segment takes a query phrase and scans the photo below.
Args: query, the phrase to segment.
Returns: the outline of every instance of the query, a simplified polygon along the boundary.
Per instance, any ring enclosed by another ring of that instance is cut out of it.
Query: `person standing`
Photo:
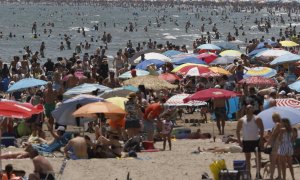
[[[45,105],[44,103],[45,114],[48,119],[49,123],[51,126],[52,127],[54,123],[54,119],[51,113],[55,108],[57,96],[58,95],[56,91],[54,91],[52,86],[52,82],[48,82],[47,87],[47,88],[44,93],[44,98]]]
[[[278,165],[279,165],[283,179],[284,180],[286,180],[286,165],[288,165],[288,167],[290,170],[291,176],[293,180],[295,180],[294,171],[293,172],[292,161],[292,157],[294,152],[293,145],[293,136],[294,138],[292,127],[289,120],[290,119],[282,118],[282,127],[280,130],[280,132],[278,138],[279,143],[278,152],[278,157],[279,161]]]
[[[257,148],[258,150],[258,166],[260,166],[261,162],[260,146],[261,147],[263,147],[263,142],[264,126],[261,119],[258,117],[254,115],[254,110],[253,105],[250,104],[246,106],[246,115],[242,117],[242,118],[238,120],[236,132],[238,142],[243,149],[244,154],[245,152],[246,163],[246,167],[251,177],[251,161],[250,163],[251,157],[251,153],[256,151]],[[241,136],[240,132],[242,131],[243,136],[243,140],[241,140]],[[257,172],[257,176],[259,174],[260,177],[260,172]]]
[[[46,43],[42,42],[40,48],[40,54],[42,58],[45,58],[44,52],[45,48],[45,44]]]
[[[128,138],[129,139],[139,134],[139,133],[141,126],[140,122],[142,114],[142,113],[137,103],[136,93],[133,92],[128,95],[128,100],[125,104],[125,110],[127,113],[125,119],[125,129],[127,130]]]

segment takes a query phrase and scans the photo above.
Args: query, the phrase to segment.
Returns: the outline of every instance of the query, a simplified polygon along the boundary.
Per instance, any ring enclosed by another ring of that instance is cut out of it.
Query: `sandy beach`
[[[173,180],[194,180],[201,179],[202,173],[207,172],[212,178],[212,175],[209,169],[209,164],[213,162],[214,160],[225,159],[228,170],[233,170],[233,160],[244,160],[244,155],[241,153],[226,153],[224,154],[205,152],[198,154],[192,154],[198,147],[204,148],[219,147],[224,147],[229,146],[222,142],[220,136],[217,136],[216,142],[213,142],[213,139],[207,140],[173,140],[173,147],[172,151],[165,151],[146,153],[138,153],[138,158],[136,159],[131,158],[117,159],[100,159],[78,160],[69,160],[61,178],[66,180],[68,179],[79,180],[83,179],[90,180],[116,180],[114,179],[122,180],[127,178],[128,171],[130,174],[130,178],[134,180],[148,180],[152,179]],[[3,168],[7,164],[13,164],[14,168],[18,170],[24,170],[28,173],[33,171],[33,166],[30,159],[22,159],[20,160],[3,160],[2,163]],[[48,157],[56,172],[59,172],[63,159],[62,155],[55,153],[58,157],[56,158]],[[235,134],[236,122],[227,122],[226,127],[226,134]],[[201,131],[206,132],[213,133],[212,128],[213,124],[210,122],[205,124],[201,124]],[[300,176],[300,169],[299,165],[294,164],[295,177]],[[4,149],[4,152],[11,151],[18,151],[21,149],[13,148]],[[162,148],[162,142],[157,142],[155,145],[156,148]],[[199,127],[190,127],[189,124],[181,124],[184,126],[189,127],[194,130]],[[267,161],[269,157],[263,153],[263,161]],[[291,179],[289,172],[287,170],[287,179]],[[253,167],[252,172],[253,176],[255,173],[255,168]],[[254,167],[254,157],[253,155],[252,165]],[[261,172],[263,175],[263,168]]]

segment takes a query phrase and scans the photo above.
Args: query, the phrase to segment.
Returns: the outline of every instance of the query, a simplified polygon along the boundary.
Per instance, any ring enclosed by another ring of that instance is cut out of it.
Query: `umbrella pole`
[[[211,119],[212,120],[213,128],[213,139],[215,143],[216,136],[215,138],[215,133],[214,128],[215,122]]]

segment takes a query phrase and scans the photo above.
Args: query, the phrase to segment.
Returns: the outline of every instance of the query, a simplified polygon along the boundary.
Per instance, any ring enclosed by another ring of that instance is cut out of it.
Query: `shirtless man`
[[[21,62],[21,70],[22,74],[26,75],[24,76],[29,75],[30,71],[29,70],[29,63],[27,59],[27,56],[25,55],[23,55],[23,60]]]
[[[54,91],[52,86],[52,82],[48,82],[47,87],[47,88],[44,93],[44,97],[45,105],[44,103],[45,114],[49,121],[49,123],[52,127],[54,123],[54,120],[51,113],[55,108],[55,104],[56,104],[55,102],[57,98],[57,94],[58,95],[56,91]]]
[[[122,57],[122,53],[121,52],[117,52],[117,56],[114,58],[113,63],[113,68],[116,68],[117,76],[119,75],[118,72],[118,71],[124,67],[124,61]]]
[[[109,77],[106,78],[103,82],[104,85],[111,88],[116,88],[121,86],[118,79],[114,77],[115,75],[116,74],[112,71],[109,72]]]
[[[129,65],[127,63],[123,65],[125,66],[118,71],[118,75],[120,75],[130,70],[129,67]]]
[[[73,160],[82,159],[86,159],[88,158],[87,149],[87,143],[84,137],[80,137],[77,133],[77,136],[69,141],[68,143],[64,148],[64,152],[66,157],[71,159]]]
[[[227,119],[226,106],[228,103],[229,102],[225,99],[214,99],[213,102],[213,106],[215,114],[217,125],[219,132],[220,135],[224,135],[225,120]]]
[[[75,71],[76,70],[72,69],[70,71],[70,75],[69,73],[68,78],[66,84],[66,89],[69,89],[78,85],[79,81],[79,80],[75,75]]]
[[[53,180],[55,179],[54,170],[52,166],[48,160],[44,157],[40,155],[39,155],[38,151],[34,149],[30,146],[29,146],[24,150],[29,153],[29,155],[32,160],[34,167],[34,172],[31,174],[29,174],[29,179],[32,180],[38,180],[42,179]]]
[[[11,69],[12,73],[12,75],[17,74],[17,65],[19,62],[19,58],[20,60],[19,56],[14,56],[13,60],[11,61],[9,69]]]

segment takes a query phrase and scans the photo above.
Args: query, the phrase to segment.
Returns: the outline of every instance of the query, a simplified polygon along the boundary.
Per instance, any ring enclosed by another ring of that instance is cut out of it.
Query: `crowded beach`
[[[6,49],[1,43],[10,43],[14,41],[26,41],[27,45],[22,50],[9,57],[0,53],[0,93],[1,151],[0,157],[1,179],[49,179],[217,179],[296,179],[299,175],[300,139],[299,135],[300,110],[300,57],[299,53],[300,33],[297,29],[299,3],[262,3],[186,2],[112,2],[86,1],[81,4],[68,2],[55,4],[55,6],[70,7],[96,5],[103,8],[119,7],[124,9],[133,7],[148,12],[154,9],[171,8],[183,13],[192,11],[194,18],[202,22],[198,28],[192,20],[178,21],[167,14],[161,15],[138,26],[139,13],[133,12],[137,20],[125,22],[125,26],[120,27],[113,22],[92,25],[93,31],[88,31],[83,26],[75,29],[80,41],[71,34],[56,32],[57,25],[52,22],[41,23],[34,20],[29,25],[30,41],[26,36],[0,30],[0,49]],[[169,35],[167,39],[153,39],[146,36],[139,42],[132,38],[140,31],[146,33],[170,24],[182,27],[182,34],[188,34],[195,31],[201,32],[200,36],[194,39],[189,39],[190,44],[180,43]],[[247,21],[248,16],[254,16],[255,29],[247,29],[245,25],[229,18],[231,12],[244,12],[242,20]],[[126,33],[132,33],[131,38],[115,42],[116,35],[114,28]],[[213,17],[220,15],[223,22],[234,25],[226,33],[221,24],[216,24]],[[257,18],[253,14],[262,11],[267,11],[271,17]],[[57,47],[48,47],[49,39],[57,37]],[[199,15],[206,8],[214,10],[206,16]],[[77,21],[84,22],[84,13],[78,13]],[[111,30],[103,31],[109,24],[113,24]],[[20,30],[22,26],[14,23],[14,28]],[[275,16],[280,11],[288,12],[283,15]],[[52,16],[56,16],[58,12],[52,12]],[[218,12],[213,9],[221,9],[225,10]],[[113,57],[109,55],[115,49]],[[279,23],[281,28],[274,28]],[[25,3],[35,6],[29,1]],[[98,37],[91,35],[97,33]]]

